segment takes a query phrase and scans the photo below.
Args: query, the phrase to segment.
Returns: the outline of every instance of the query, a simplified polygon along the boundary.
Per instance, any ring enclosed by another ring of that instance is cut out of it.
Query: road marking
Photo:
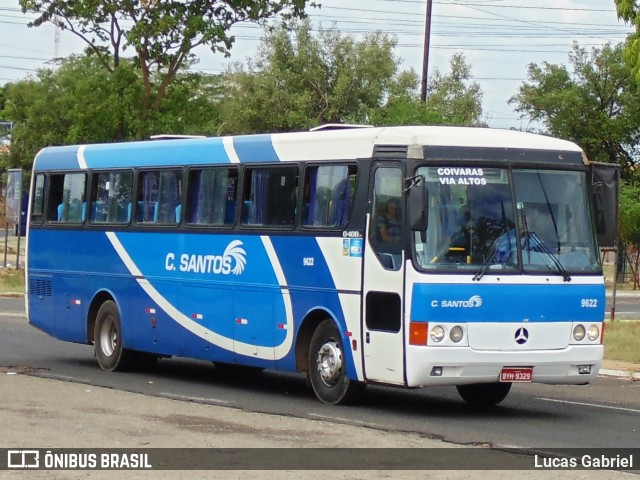
[[[605,405],[580,402],[562,400],[546,398],[537,398],[539,400],[557,403],[562,403],[566,404],[583,406],[599,408],[614,410],[637,413],[640,413],[640,409],[635,409],[622,407],[618,407]]]
[[[15,317],[26,318],[26,314],[23,312],[0,312],[0,317]]]
[[[322,415],[310,413],[309,416],[321,420],[344,423],[354,425],[360,425],[376,429],[382,429],[387,428],[385,426],[368,422],[338,417]]]
[[[175,400],[197,402],[195,403],[216,404],[221,404],[225,405],[231,403],[231,402],[213,398],[193,397],[192,396],[180,395],[167,392],[161,392],[156,395],[161,397]]]

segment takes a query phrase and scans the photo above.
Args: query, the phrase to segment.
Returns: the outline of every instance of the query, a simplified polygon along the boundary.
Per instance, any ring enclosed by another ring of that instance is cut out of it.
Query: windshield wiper
[[[509,231],[510,229],[505,226],[491,244],[488,254],[485,260],[481,266],[472,279],[472,281],[479,281],[485,274],[495,259],[498,245],[503,237],[503,235],[507,235],[507,240],[509,244],[508,252],[511,252],[511,239],[509,235]]]
[[[472,279],[472,281],[478,281],[482,278],[493,262],[496,255],[497,247],[504,235],[507,235],[508,248],[507,252],[511,253],[512,247],[511,242],[511,238],[509,234],[510,229],[507,222],[504,205],[504,203],[501,199],[500,204],[501,206],[502,222],[503,227],[491,244],[489,250],[487,257]]]
[[[546,254],[551,260],[558,271],[562,276],[565,282],[571,281],[571,278],[567,271],[561,263],[542,240],[533,232],[529,231],[528,225],[523,205],[518,205],[517,208],[520,216],[524,246],[521,242],[521,248],[524,262],[525,249],[529,254],[533,251],[539,251]],[[532,246],[532,240],[534,241]]]
[[[530,232],[526,232],[527,237],[526,242],[528,251],[539,251],[545,254],[549,257],[560,274],[562,275],[565,282],[571,282],[571,277],[567,271],[562,264],[548,247],[534,232]],[[532,244],[531,239],[536,243]]]

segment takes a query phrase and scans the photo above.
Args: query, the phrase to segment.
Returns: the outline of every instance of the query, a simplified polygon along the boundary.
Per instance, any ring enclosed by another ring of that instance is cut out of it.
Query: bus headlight
[[[589,327],[587,331],[587,338],[591,341],[595,341],[599,338],[600,332],[598,326],[594,324]]]
[[[464,333],[461,327],[459,326],[455,326],[451,329],[450,333],[450,337],[451,341],[455,343],[459,343],[462,340]]]
[[[576,341],[581,341],[584,339],[586,331],[585,330],[584,326],[580,324],[579,324],[574,327],[573,332],[573,336]]]
[[[430,336],[434,343],[439,343],[443,340],[445,336],[445,332],[444,328],[440,325],[436,325],[431,329]]]

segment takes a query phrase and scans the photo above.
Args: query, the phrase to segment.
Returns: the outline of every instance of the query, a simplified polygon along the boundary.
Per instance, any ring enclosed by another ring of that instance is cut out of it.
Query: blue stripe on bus
[[[411,321],[420,322],[564,322],[572,321],[602,322],[604,317],[605,301],[604,285],[580,285],[576,284],[548,285],[442,284],[417,284],[413,286],[411,312]]]
[[[233,142],[234,148],[241,162],[245,163],[266,162],[278,162],[280,160],[273,146],[271,135],[259,135],[248,137],[234,137]]]
[[[35,166],[35,170],[46,170],[79,169],[79,164],[77,158],[77,153],[80,146],[74,145],[76,146],[55,147],[42,150],[36,159]]]
[[[231,161],[224,147],[222,138],[209,138],[205,139],[171,140],[162,140],[151,142],[133,142],[121,144],[104,144],[86,145],[84,152],[84,160],[89,168],[115,168],[124,166],[131,167],[157,167],[190,164],[199,165],[218,163],[230,163]],[[260,135],[249,137],[233,137],[233,147],[240,161],[248,163],[263,162],[276,162],[281,161],[273,147],[271,135]],[[39,155],[36,170],[77,169],[79,165],[77,157],[79,145],[67,147],[57,147],[46,149]]]
[[[225,150],[221,138],[197,140],[161,140],[153,142],[136,142],[121,144],[116,147],[109,145],[88,145],[84,153],[88,168],[113,168],[118,166],[139,167],[157,167],[190,164],[230,163],[230,159]]]

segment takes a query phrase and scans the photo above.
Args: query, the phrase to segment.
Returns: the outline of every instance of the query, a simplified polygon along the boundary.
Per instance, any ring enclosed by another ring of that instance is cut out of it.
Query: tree
[[[615,46],[607,45],[601,49],[593,48],[590,54],[575,44],[569,58],[574,72],[569,72],[566,66],[549,64],[545,62],[540,66],[532,63],[528,68],[528,82],[524,82],[515,96],[510,99],[510,103],[516,104],[517,111],[535,121],[541,122],[550,134],[574,141],[582,147],[590,160],[621,164],[623,178],[628,178],[635,166],[640,144],[640,98],[637,82],[622,59],[622,45]]]
[[[631,69],[639,86],[640,84],[640,5],[637,0],[614,0],[619,18],[635,27],[636,31],[628,36],[626,44],[624,48],[624,58]]]
[[[248,21],[263,23],[268,19],[278,16],[284,20],[304,16],[305,0],[136,0],[20,0],[23,11],[35,12],[39,16],[28,26],[39,26],[48,22],[71,32],[83,40],[109,72],[115,74],[123,59],[122,54],[128,49],[135,51],[137,65],[141,70],[142,100],[141,108],[142,120],[140,137],[149,132],[144,128],[149,115],[159,112],[168,90],[179,71],[185,68],[196,59],[192,51],[199,46],[209,46],[212,51],[227,54],[236,39],[228,32],[233,25]]]
[[[427,88],[427,100],[423,103],[418,96],[419,80],[416,74],[412,71],[401,74],[397,82],[400,87],[393,90],[386,104],[373,119],[374,124],[385,125],[410,124],[427,124],[473,126],[487,126],[482,117],[482,100],[483,94],[478,83],[473,80],[471,69],[462,53],[456,53],[451,57],[449,65],[450,71],[443,74],[437,67],[433,72]]]
[[[130,140],[138,138],[141,120],[140,103],[143,94],[139,78],[139,71],[132,60],[123,60],[113,73],[107,72],[95,56],[76,56],[63,60],[57,70],[45,69],[39,70],[35,77],[6,85],[4,89],[5,108],[0,111],[0,116],[14,121],[13,139],[10,156],[4,159],[4,166],[29,168],[37,152],[45,146]],[[203,134],[211,131],[218,120],[218,108],[215,102],[219,92],[219,78],[200,74],[180,73],[167,92],[166,98],[156,120],[147,127],[156,133],[180,133]]]
[[[620,236],[624,243],[625,247],[625,252],[631,272],[634,290],[640,286],[640,191],[636,185],[630,182],[624,182],[621,188],[620,197],[620,223],[619,228]]]
[[[418,87],[419,81],[414,71],[400,71],[400,59],[394,55],[396,38],[380,32],[370,33],[361,40],[342,34],[335,29],[323,30],[314,36],[308,22],[300,22],[292,32],[284,28],[267,33],[257,56],[246,64],[236,64],[228,74],[228,88],[223,104],[223,124],[220,130],[225,133],[246,133],[302,130],[328,123],[361,123],[381,125],[438,123],[461,124],[476,124],[481,111],[481,94],[476,84],[468,88],[464,83],[471,77],[462,56],[457,56],[451,61],[456,70],[450,75],[435,74],[431,90],[433,99],[425,105],[419,102]]]
[[[223,133],[246,133],[284,131],[304,129],[327,123],[362,122],[366,120],[371,109],[380,105],[393,83],[393,78],[399,64],[393,53],[395,39],[380,33],[370,33],[360,42],[349,36],[344,36],[334,29],[321,31],[318,36],[313,35],[308,22],[301,22],[292,33],[283,28],[267,33],[256,57],[245,65],[236,64],[228,74],[228,87],[223,106]]]

